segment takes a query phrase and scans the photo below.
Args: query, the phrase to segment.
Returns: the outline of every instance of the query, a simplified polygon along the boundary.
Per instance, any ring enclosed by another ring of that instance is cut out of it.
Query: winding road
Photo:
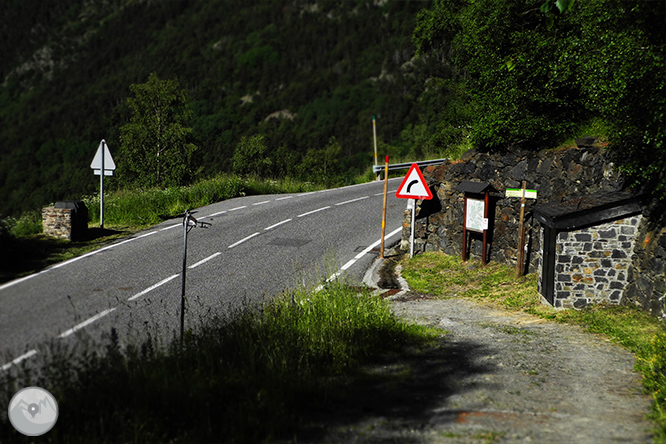
[[[378,252],[381,231],[383,182],[372,182],[348,187],[298,194],[250,196],[228,200],[197,209],[196,219],[212,224],[208,229],[196,228],[189,231],[186,282],[187,306],[185,324],[186,329],[211,316],[221,316],[286,290],[302,286],[312,288],[326,279],[340,277],[357,284]],[[122,341],[139,340],[146,335],[167,340],[179,329],[183,235],[182,219],[172,219],[128,238],[48,268],[38,273],[0,285],[0,370],[7,371],[44,353],[60,341],[71,344],[88,339],[98,339],[115,327]],[[400,236],[405,201],[395,198],[397,179],[390,179],[386,228],[387,243],[396,242]]]

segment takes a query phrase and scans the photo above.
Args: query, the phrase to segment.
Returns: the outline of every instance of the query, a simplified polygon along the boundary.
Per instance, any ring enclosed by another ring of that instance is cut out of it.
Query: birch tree
[[[169,187],[183,184],[190,172],[193,153],[198,148],[191,142],[192,130],[188,125],[192,113],[187,108],[187,91],[181,88],[176,80],[162,80],[153,72],[145,84],[134,84],[129,87],[135,96],[127,99],[126,104],[132,113],[130,122],[120,128],[121,159],[119,175],[125,183],[148,187]]]

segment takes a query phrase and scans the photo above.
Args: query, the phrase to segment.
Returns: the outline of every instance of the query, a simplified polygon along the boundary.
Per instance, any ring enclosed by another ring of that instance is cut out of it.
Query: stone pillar
[[[46,235],[62,239],[72,240],[73,215],[74,209],[69,209],[50,207],[42,208],[43,233]]]

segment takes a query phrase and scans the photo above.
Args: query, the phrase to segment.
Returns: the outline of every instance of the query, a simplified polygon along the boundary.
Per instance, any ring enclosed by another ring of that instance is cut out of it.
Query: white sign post
[[[431,200],[433,196],[421,172],[417,163],[413,163],[410,168],[407,174],[398,188],[396,192],[396,197],[410,199],[407,207],[412,209],[411,218],[410,249],[410,257],[413,257],[415,230],[415,215],[416,199]]]
[[[90,166],[92,168],[95,175],[100,175],[100,228],[103,228],[104,220],[104,199],[103,184],[104,176],[112,176],[116,167],[105,140],[101,140],[100,144],[93,160]]]

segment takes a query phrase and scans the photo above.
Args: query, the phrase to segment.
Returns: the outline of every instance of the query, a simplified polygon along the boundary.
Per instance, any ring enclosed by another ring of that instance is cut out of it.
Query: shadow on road
[[[479,387],[479,382],[469,382],[472,375],[492,373],[495,369],[493,365],[479,365],[473,362],[481,355],[489,353],[485,347],[472,343],[451,343],[443,336],[436,345],[426,349],[405,350],[400,356],[388,356],[378,360],[373,365],[364,367],[349,385],[335,385],[337,393],[331,393],[328,399],[315,401],[302,410],[310,412],[303,417],[304,426],[297,434],[298,442],[355,442],[357,434],[382,433],[381,431],[370,432],[378,422],[384,428],[400,428],[406,430],[421,429],[433,420],[440,424],[458,420],[457,412],[436,410],[447,398]],[[415,443],[420,442],[419,438],[401,435],[400,442]],[[389,437],[376,436],[377,442]],[[488,383],[486,388],[492,389],[492,384]]]

